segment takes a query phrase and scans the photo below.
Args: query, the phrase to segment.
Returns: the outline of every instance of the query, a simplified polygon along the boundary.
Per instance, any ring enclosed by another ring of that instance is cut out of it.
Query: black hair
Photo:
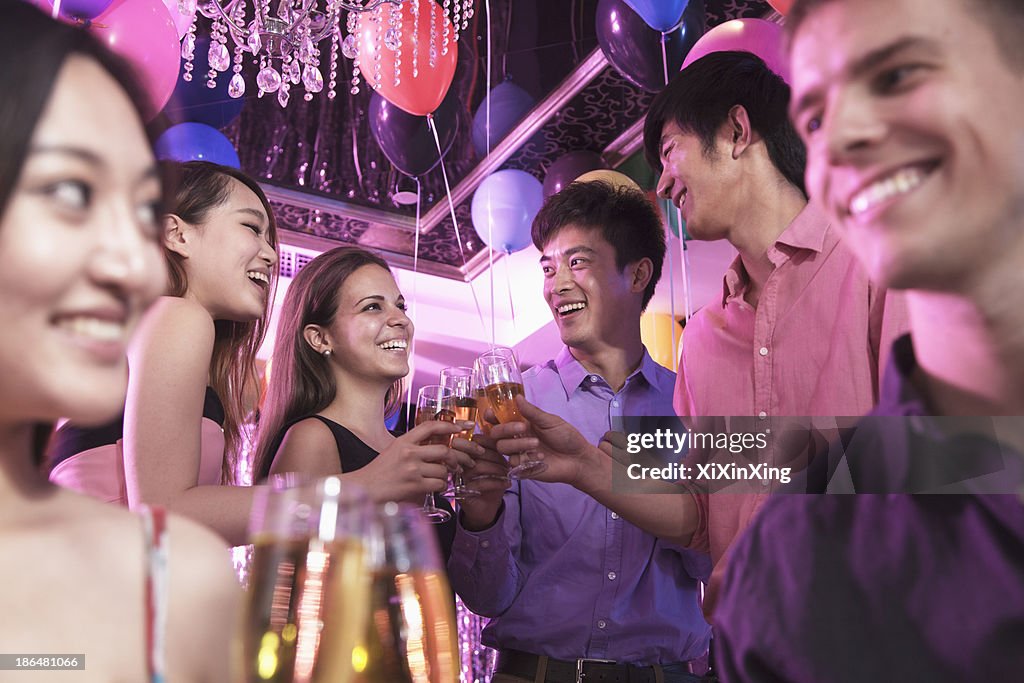
[[[602,181],[572,182],[561,191],[548,198],[533,221],[531,234],[533,243],[540,251],[563,228],[569,225],[598,232],[615,250],[617,267],[620,271],[629,264],[648,257],[652,263],[652,277],[644,292],[642,306],[646,308],[660,279],[666,251],[666,239],[663,225],[655,207],[640,190],[628,187],[617,186]]]
[[[5,65],[0,73],[0,135],[0,220],[3,216],[20,177],[36,127],[50,99],[60,71],[70,56],[78,55],[90,58],[100,65],[125,91],[138,113],[140,125],[145,127],[143,109],[144,97],[131,67],[119,57],[110,52],[93,36],[84,29],[54,20],[29,3],[18,0],[0,0],[0,63]],[[34,462],[41,467],[52,424],[37,423],[32,432],[32,449]],[[154,133],[147,128],[147,134],[152,143]]]
[[[806,194],[804,175],[806,163],[806,150],[788,117],[790,89],[783,79],[768,68],[763,60],[750,52],[727,51],[711,53],[695,61],[677,74],[652,102],[644,126],[644,146],[647,160],[657,171],[661,169],[660,146],[664,126],[672,121],[683,131],[697,135],[707,155],[713,150],[715,137],[734,106],[741,105],[747,111],[752,129],[764,139],[769,158],[786,180]]]

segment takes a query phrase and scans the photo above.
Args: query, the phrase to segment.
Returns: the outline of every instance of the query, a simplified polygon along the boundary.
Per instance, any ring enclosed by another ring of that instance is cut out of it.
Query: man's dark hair
[[[570,225],[580,228],[596,231],[613,247],[616,255],[616,266],[619,270],[646,257],[652,261],[652,277],[643,294],[642,309],[646,308],[653,295],[661,275],[667,246],[663,224],[655,207],[641,191],[628,187],[617,186],[601,181],[572,183],[547,199],[532,224],[532,242],[540,251],[563,228]]]
[[[764,139],[771,162],[788,182],[799,188],[805,195],[804,178],[807,151],[787,116],[791,90],[782,78],[770,70],[763,60],[749,52],[728,51],[712,53],[694,61],[673,78],[654,100],[647,114],[644,129],[644,143],[647,160],[657,170],[661,170],[660,143],[664,125],[673,121],[682,131],[696,135],[708,155],[713,150],[715,137],[721,126],[727,122],[730,110],[737,105],[743,106],[749,117],[752,129]]]
[[[1024,0],[960,0],[973,8],[981,19],[990,27],[1001,52],[1009,65],[1015,68],[1024,69],[1024,43],[1021,39],[1024,34]],[[796,0],[787,15],[785,24],[786,42],[789,44],[803,22],[816,10],[836,0]],[[942,9],[935,8],[936,13]]]

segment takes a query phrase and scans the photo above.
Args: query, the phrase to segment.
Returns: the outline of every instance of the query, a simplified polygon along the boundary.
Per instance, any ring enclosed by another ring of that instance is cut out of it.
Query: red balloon
[[[787,15],[792,5],[794,0],[768,0],[769,4],[777,11],[784,16]]]
[[[367,84],[394,105],[411,114],[424,115],[434,112],[447,94],[455,72],[457,60],[457,45],[454,39],[454,28],[440,7],[431,0],[407,0],[398,6],[386,3],[373,12],[360,14],[358,30],[358,55],[360,71]],[[394,51],[385,43],[395,44],[398,34],[392,23],[392,14],[400,15],[400,45]],[[431,32],[434,36],[435,53],[434,64],[430,65]],[[400,59],[400,72],[396,79],[395,64]],[[446,28],[448,37],[447,51],[443,45]]]
[[[89,30],[113,51],[129,62],[136,71],[140,84],[144,87],[148,97],[144,109],[150,119],[161,111],[169,99],[176,85],[180,66],[180,44],[175,26],[167,9],[162,0],[115,0],[107,11],[98,17],[92,24]]]

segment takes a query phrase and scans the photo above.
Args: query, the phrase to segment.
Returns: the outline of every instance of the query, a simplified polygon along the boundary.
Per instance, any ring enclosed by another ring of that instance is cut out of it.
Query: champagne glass
[[[371,618],[367,622],[363,645],[354,663],[361,673],[359,683],[459,683],[460,664],[453,597],[438,547],[437,538],[417,508],[391,502],[377,508],[374,530],[369,541],[372,575],[370,597]]]
[[[249,536],[254,545],[253,569],[246,607],[243,643],[245,681],[283,683],[355,683],[358,675],[353,663],[369,623],[371,574],[364,538],[373,528],[373,508],[360,488],[346,485],[336,476],[319,480],[291,482],[281,477],[259,491],[254,502]]]
[[[454,400],[452,390],[438,385],[429,385],[421,388],[418,393],[415,426],[431,420],[440,420],[451,422],[455,421]],[[451,519],[451,514],[447,511],[436,506],[436,502],[433,492],[426,494],[421,511],[429,521],[436,524],[443,523]],[[454,435],[443,435],[433,437],[427,442],[433,444],[443,444],[450,447]]]
[[[473,380],[473,369],[466,367],[448,367],[441,370],[440,377],[440,385],[450,389],[453,394],[455,420],[467,422],[476,422],[477,416],[477,402]],[[463,500],[474,497],[479,496],[480,492],[466,485],[463,479],[463,473],[459,470],[452,472],[450,492],[451,497],[457,500]],[[468,440],[472,440],[474,429],[469,427],[455,436]]]
[[[521,415],[515,400],[516,396],[524,395],[523,383],[517,360],[511,350],[498,348],[488,351],[478,357],[477,362],[479,381],[483,387],[490,408],[501,423],[517,421],[525,421]],[[520,464],[508,471],[511,478],[527,478],[547,470],[547,465],[543,461],[530,458],[531,453],[525,453],[520,456]]]

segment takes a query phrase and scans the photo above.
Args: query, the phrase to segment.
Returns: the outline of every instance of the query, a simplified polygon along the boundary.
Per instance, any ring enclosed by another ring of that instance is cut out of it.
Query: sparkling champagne
[[[466,422],[476,422],[477,418],[477,401],[475,397],[456,397],[454,400],[454,410],[455,420]],[[474,432],[474,428],[469,428],[460,432],[457,436],[467,440],[471,440]]]
[[[477,406],[476,421],[482,433],[487,434],[489,433],[491,425],[486,419],[486,414],[489,404],[485,391],[481,388],[476,390],[476,400]]]
[[[360,683],[457,683],[459,679],[459,662],[456,625],[454,614],[454,600],[443,572],[412,569],[404,574],[392,569],[376,573],[372,583],[369,627],[361,650],[357,649],[355,682]]]
[[[434,420],[439,420],[449,422],[454,422],[457,413],[447,409],[442,409],[432,414],[426,410],[422,409],[416,414],[415,425],[418,426],[426,422]],[[437,435],[428,440],[426,443],[431,444],[442,444],[450,447],[453,439],[455,435]]]
[[[514,400],[517,395],[524,395],[524,389],[522,383],[510,382],[501,382],[488,385],[485,390],[487,399],[499,422],[504,423],[515,421],[524,421]]]
[[[245,680],[249,683],[352,683],[357,680],[355,667],[369,615],[370,571],[366,565],[363,543],[355,539],[325,542],[318,540],[280,540],[265,536],[256,538],[245,623]]]

